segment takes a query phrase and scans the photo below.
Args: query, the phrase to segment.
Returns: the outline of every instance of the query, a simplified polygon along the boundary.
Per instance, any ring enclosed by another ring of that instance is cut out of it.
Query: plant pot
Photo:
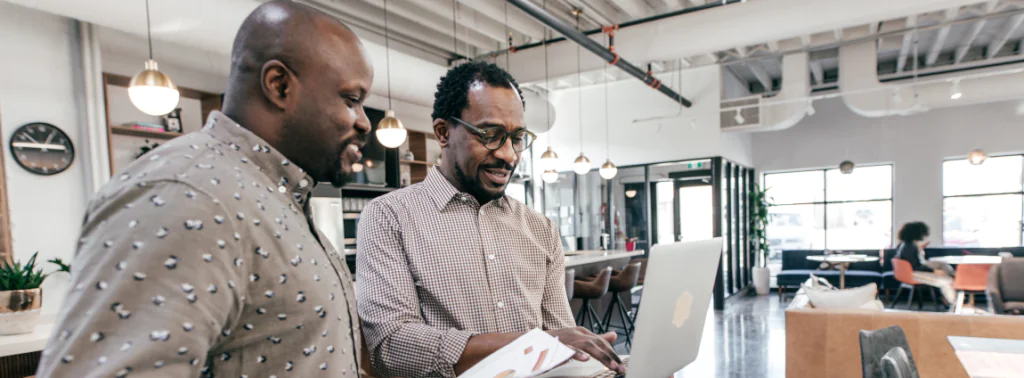
[[[42,291],[40,287],[35,289],[23,290],[0,291],[0,335],[11,335],[29,333],[33,332],[40,319],[42,300]]]
[[[769,283],[770,285],[770,270],[766,267],[755,267],[752,271],[752,277],[755,290],[758,295],[767,295],[770,290]]]

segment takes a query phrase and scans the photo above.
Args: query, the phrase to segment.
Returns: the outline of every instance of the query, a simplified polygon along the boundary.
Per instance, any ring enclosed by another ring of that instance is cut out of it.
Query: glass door
[[[675,185],[676,191],[676,216],[677,220],[676,241],[694,241],[711,239],[714,235],[713,225],[714,209],[712,200],[713,192],[711,185],[700,180],[695,181],[677,181]]]

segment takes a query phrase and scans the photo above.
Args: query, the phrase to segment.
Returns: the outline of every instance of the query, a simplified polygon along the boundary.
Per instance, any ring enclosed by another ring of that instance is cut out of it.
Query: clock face
[[[30,172],[42,175],[51,175],[59,173],[67,169],[72,163],[74,159],[74,148],[70,140],[64,132],[55,126],[45,123],[29,123],[16,130],[10,139],[10,148],[16,162],[22,167]]]

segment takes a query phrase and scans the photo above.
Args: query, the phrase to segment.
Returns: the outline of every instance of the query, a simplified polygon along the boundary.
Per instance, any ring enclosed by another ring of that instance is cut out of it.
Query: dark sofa
[[[782,254],[782,270],[777,276],[777,285],[780,297],[785,289],[795,289],[808,279],[812,273],[819,277],[827,279],[831,284],[838,287],[840,276],[838,270],[819,270],[819,262],[807,260],[808,256],[824,254],[824,250],[784,250]],[[888,298],[888,292],[899,288],[900,283],[894,279],[891,260],[895,255],[895,249],[884,249],[885,256],[878,261],[870,262],[852,263],[846,273],[846,287],[856,287],[874,283],[879,284],[879,289],[885,291]],[[937,247],[925,249],[926,258],[955,255],[964,255],[966,250],[972,254],[985,255],[996,255],[1000,252],[1010,252],[1016,257],[1024,257],[1024,247],[988,248]],[[843,251],[872,256],[879,256],[879,250],[845,250]]]

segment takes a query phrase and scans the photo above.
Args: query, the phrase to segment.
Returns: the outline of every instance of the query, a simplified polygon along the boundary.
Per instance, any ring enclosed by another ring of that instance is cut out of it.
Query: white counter
[[[644,251],[640,250],[632,251],[628,252],[624,250],[614,250],[610,251],[575,251],[567,252],[573,254],[565,256],[565,265],[567,268],[590,264],[601,263],[621,259],[627,259],[636,256],[643,255]]]
[[[5,336],[0,336],[0,357],[16,355],[33,352],[37,352],[43,350],[54,325],[54,320],[53,316],[48,317],[44,316],[42,323],[36,326],[34,332],[25,334]]]

